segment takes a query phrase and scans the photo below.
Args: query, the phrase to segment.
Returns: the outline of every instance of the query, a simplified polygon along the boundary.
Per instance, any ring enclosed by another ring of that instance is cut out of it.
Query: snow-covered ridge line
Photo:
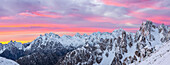
[[[67,64],[65,65],[74,64],[72,65],[81,64],[90,64],[101,65],[105,64],[110,65],[118,64],[118,65],[122,64],[127,65],[136,62],[140,62],[154,52],[157,51],[162,44],[170,40],[170,27],[163,25],[158,26],[154,25],[151,21],[146,21],[140,26],[140,30],[135,33],[127,32],[122,29],[115,30],[111,33],[107,32],[102,32],[104,33],[99,32],[95,32],[89,35],[86,34],[82,35],[78,33],[74,36],[64,35],[60,37],[59,35],[52,33],[46,33],[45,35],[41,35],[31,42],[32,43],[26,44],[22,44],[16,45],[17,42],[10,42],[12,43],[6,45],[2,45],[0,48],[3,54],[1,55],[7,55],[9,50],[12,55],[16,56],[18,57],[13,59],[18,59],[19,56],[19,60],[17,61],[22,63],[22,59],[27,59],[29,62],[30,57],[38,56],[37,54],[43,54],[39,56],[46,56],[45,54],[52,53],[57,53],[59,56],[67,54],[66,55],[63,60],[59,60],[57,64]],[[15,52],[16,50],[20,52],[16,53]],[[14,55],[16,54],[22,54],[20,55]],[[31,55],[26,55],[28,54],[33,54]],[[36,58],[35,60],[33,59],[36,63]],[[3,51],[5,50],[6,52]]]

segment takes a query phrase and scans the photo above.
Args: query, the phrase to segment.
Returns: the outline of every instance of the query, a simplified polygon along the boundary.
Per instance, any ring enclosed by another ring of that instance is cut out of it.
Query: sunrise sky
[[[11,40],[14,40],[25,43],[34,40],[38,35],[46,33],[53,32],[60,35],[61,36],[65,34],[68,35],[73,35],[77,32],[81,33],[81,34],[85,33],[90,34],[90,33],[99,31],[102,32],[111,32],[115,29],[123,28],[125,30],[129,32],[135,32],[143,21],[150,20],[157,24],[159,24],[163,23],[166,25],[170,26],[170,0],[1,0],[0,5],[0,42],[5,43],[6,43]]]

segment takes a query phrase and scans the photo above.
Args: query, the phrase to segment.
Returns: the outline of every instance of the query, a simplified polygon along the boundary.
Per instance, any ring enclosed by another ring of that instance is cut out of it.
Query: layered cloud
[[[130,32],[135,32],[143,21],[150,20],[156,23],[156,24],[160,24],[164,23],[166,25],[170,26],[170,1],[168,0],[49,0],[10,0],[1,0],[0,5],[0,37],[4,37],[5,38],[0,38],[0,42],[5,41],[9,39],[13,39],[21,41],[25,41],[29,37],[29,41],[34,39],[36,35],[52,32],[58,33],[62,36],[64,34],[72,35],[76,33],[76,32],[85,33],[90,33],[99,31],[104,32],[111,32],[115,29],[122,28]],[[15,36],[18,35],[18,37]],[[29,35],[31,36],[26,36]],[[20,38],[23,37],[22,39]]]

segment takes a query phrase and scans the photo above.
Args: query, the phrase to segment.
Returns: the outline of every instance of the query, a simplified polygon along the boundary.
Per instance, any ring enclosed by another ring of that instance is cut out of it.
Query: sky
[[[152,21],[156,24],[160,24],[164,23],[166,25],[170,26],[170,0],[1,0],[0,5],[0,42],[2,43],[6,43],[11,40],[19,41],[20,42],[24,43],[33,41],[38,36],[41,34],[43,35],[43,34],[52,32],[57,34],[61,36],[64,35],[69,35],[73,36],[75,33],[80,32],[78,33],[83,34],[85,33],[90,34],[93,32],[111,32],[115,30],[116,29],[122,28],[127,31],[130,32],[134,32],[138,30],[142,22],[148,20]]]

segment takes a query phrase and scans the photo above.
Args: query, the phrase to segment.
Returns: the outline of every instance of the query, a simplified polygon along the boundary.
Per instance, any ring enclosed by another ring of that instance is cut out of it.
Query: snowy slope
[[[154,53],[150,55],[152,56],[150,56],[145,59],[144,60],[144,61],[139,62],[141,63],[134,63],[130,65],[169,65],[170,61],[170,40],[169,42],[162,44],[164,45],[160,47],[159,50],[158,50]]]
[[[19,65],[19,64],[12,60],[7,59],[2,57],[0,57],[0,65]]]

